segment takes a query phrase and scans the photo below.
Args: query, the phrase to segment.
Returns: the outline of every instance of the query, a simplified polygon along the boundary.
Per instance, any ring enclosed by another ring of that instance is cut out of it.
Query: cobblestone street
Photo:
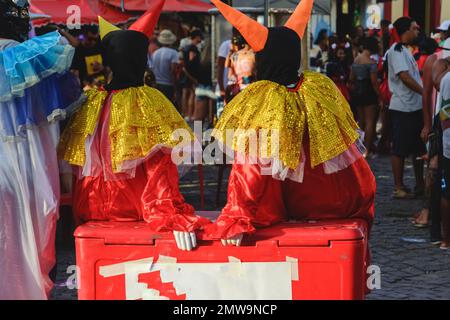
[[[371,161],[371,165],[377,180],[378,186],[375,224],[372,231],[370,244],[372,253],[372,264],[381,267],[381,289],[373,291],[367,298],[371,300],[386,299],[450,299],[450,251],[444,251],[429,243],[429,229],[416,229],[408,219],[421,208],[423,200],[392,200],[392,178],[389,157],[381,156]],[[58,264],[56,285],[52,295],[53,299],[77,299],[76,290],[69,290],[65,283],[68,276],[66,272],[68,266],[75,264],[73,244],[58,247]],[[215,210],[215,197],[217,186],[217,167],[205,167],[205,173],[206,210]],[[182,189],[187,201],[199,208],[198,174],[195,170],[182,180]],[[410,187],[414,187],[413,169],[408,165],[405,174],[405,182]],[[226,179],[224,179],[222,191],[221,206],[226,201]],[[57,238],[61,241],[61,227]]]

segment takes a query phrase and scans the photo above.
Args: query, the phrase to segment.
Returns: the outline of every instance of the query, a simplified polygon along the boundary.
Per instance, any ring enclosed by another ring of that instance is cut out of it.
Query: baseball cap
[[[435,29],[441,31],[445,32],[449,30],[450,26],[450,20],[446,20],[442,22],[440,26]]]

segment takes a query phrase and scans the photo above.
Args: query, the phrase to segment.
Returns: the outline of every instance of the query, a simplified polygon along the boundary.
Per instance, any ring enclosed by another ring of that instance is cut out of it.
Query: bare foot
[[[442,241],[441,244],[440,248],[443,250],[449,250],[450,248],[450,241]]]
[[[428,225],[429,221],[429,210],[424,208],[417,216],[416,214],[414,221],[413,219],[413,224],[418,225]]]

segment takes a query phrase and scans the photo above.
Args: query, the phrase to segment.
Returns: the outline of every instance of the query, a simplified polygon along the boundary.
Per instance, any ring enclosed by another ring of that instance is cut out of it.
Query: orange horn
[[[249,17],[237,10],[231,7],[219,0],[210,0],[218,9],[221,12],[225,19],[237,29],[245,39],[252,49],[256,52],[263,50],[267,41],[268,35],[269,30],[265,27]]]
[[[144,33],[147,37],[151,38],[160,16],[163,7],[166,0],[158,0],[152,3],[152,7],[147,10],[139,19],[130,26],[128,30],[132,30],[137,31]]]
[[[313,6],[314,0],[301,0],[298,6],[285,25],[288,28],[294,31],[298,34],[300,38],[302,38],[310,18]]]

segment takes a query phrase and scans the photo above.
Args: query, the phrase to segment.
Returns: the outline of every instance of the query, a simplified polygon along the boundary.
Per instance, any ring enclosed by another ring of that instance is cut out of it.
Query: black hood
[[[296,32],[286,27],[278,27],[274,28],[269,28],[268,38],[266,43],[264,49],[256,53],[257,80],[269,80],[285,86],[295,84],[299,81],[299,77],[298,72],[301,66],[301,40]]]
[[[138,31],[126,30],[119,30],[108,33],[102,40],[102,54],[104,64],[112,69],[113,79],[111,83],[105,86],[107,91],[125,89],[131,87],[138,87],[144,85],[144,76],[147,65],[149,40],[146,35]]]

